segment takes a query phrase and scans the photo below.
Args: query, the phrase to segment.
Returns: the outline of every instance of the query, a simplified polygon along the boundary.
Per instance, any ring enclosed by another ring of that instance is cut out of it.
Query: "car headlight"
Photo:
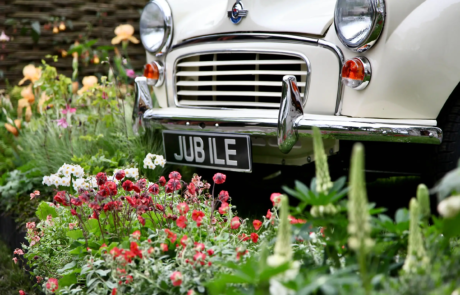
[[[154,54],[163,53],[168,50],[172,40],[173,26],[172,12],[168,4],[165,0],[151,0],[145,7],[141,15],[140,22],[140,33],[142,42],[146,50]]]
[[[338,0],[336,6],[334,18],[336,32],[341,42],[349,49],[356,52],[363,52],[371,48],[377,41],[384,27],[385,15],[385,0]]]

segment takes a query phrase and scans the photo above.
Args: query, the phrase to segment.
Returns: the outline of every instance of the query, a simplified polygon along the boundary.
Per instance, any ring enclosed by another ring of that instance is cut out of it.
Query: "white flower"
[[[44,176],[43,179],[42,184],[49,186],[51,185],[50,178],[49,176]]]
[[[118,186],[119,182],[115,177],[115,175],[112,176],[107,176],[107,180],[110,181],[111,181],[117,184]]]
[[[446,218],[451,218],[456,216],[460,211],[460,196],[452,196],[445,199],[438,204],[438,208],[437,208],[440,215]]]
[[[71,181],[70,177],[64,177],[60,179],[60,186],[65,186],[69,187],[70,185],[70,181]]]

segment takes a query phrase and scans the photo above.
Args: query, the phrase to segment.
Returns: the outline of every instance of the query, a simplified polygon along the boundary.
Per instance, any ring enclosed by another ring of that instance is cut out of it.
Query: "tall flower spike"
[[[420,209],[420,213],[424,222],[427,222],[431,214],[430,203],[429,193],[428,189],[424,184],[420,184],[417,189],[417,200],[419,204]]]
[[[352,155],[350,173],[350,186],[348,208],[348,217],[349,221],[348,232],[350,236],[348,242],[350,248],[360,253],[360,255],[364,255],[369,252],[374,244],[373,240],[370,237],[371,230],[370,221],[370,216],[368,210],[368,203],[365,185],[364,168],[364,148],[362,144],[358,143],[354,145]]]
[[[316,177],[316,189],[318,193],[322,193],[327,194],[332,186],[333,185],[329,174],[329,169],[327,161],[327,156],[325,153],[320,131],[318,127],[313,127],[313,143],[315,159]]]
[[[288,199],[286,195],[281,195],[280,218],[280,223],[278,229],[277,237],[275,246],[274,251],[274,255],[268,258],[268,264],[274,266],[282,264],[291,260],[292,259],[291,236],[291,225],[289,221],[289,206]]]
[[[409,235],[407,256],[403,268],[403,270],[407,272],[412,272],[420,260],[422,263],[427,261],[427,259],[423,243],[421,230],[419,226],[420,214],[420,208],[418,203],[416,199],[412,198],[410,202],[410,228]]]

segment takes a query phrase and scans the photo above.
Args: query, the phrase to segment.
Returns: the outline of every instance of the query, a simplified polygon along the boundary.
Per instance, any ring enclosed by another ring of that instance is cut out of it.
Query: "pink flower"
[[[183,247],[186,247],[186,245],[188,241],[188,237],[189,236],[185,235],[181,238],[180,242]]]
[[[168,229],[166,229],[164,230],[168,237],[169,240],[170,238],[172,244],[173,243],[175,242],[177,238],[177,234],[174,233]]]
[[[16,265],[18,260],[16,257],[15,257],[13,257],[12,260],[13,260]]]
[[[4,31],[3,30],[0,36],[0,42],[6,42],[10,41],[10,37],[6,35]]]
[[[216,173],[213,177],[213,181],[217,184],[223,184],[226,180],[226,175],[221,173]]]
[[[138,230],[137,230],[133,232],[132,235],[134,238],[139,240],[141,235],[140,231]]]
[[[229,204],[226,202],[222,202],[222,203],[218,210],[221,215],[224,215],[228,213],[229,209]]]
[[[26,228],[29,229],[34,229],[36,225],[35,222],[27,222],[26,224]]]
[[[161,176],[159,180],[159,184],[163,187],[165,186],[166,182],[166,180],[164,176]]]
[[[160,244],[160,248],[163,252],[167,252],[168,250],[168,245],[164,243],[162,243]]]
[[[50,278],[46,284],[46,287],[49,291],[54,292],[58,289],[58,280],[54,278]]]
[[[158,195],[159,193],[159,186],[157,184],[153,184],[149,187],[148,191],[154,195]]]
[[[188,207],[187,203],[183,202],[181,203],[179,203],[176,207],[181,215],[186,214],[189,210],[189,205]]]
[[[192,214],[192,218],[195,222],[196,221],[198,227],[202,226],[201,225],[202,219],[204,218],[205,214],[201,211],[194,210]]]
[[[41,283],[43,279],[41,276],[36,276],[37,283]]]
[[[41,195],[40,194],[40,191],[36,190],[35,192],[34,190],[34,194],[37,196]]]
[[[24,254],[23,250],[16,248],[13,253],[13,254],[20,255],[24,255]]]
[[[126,71],[126,75],[130,78],[135,78],[136,76],[135,71],[131,69],[127,69]]]
[[[30,200],[34,199],[37,195],[34,193],[30,193]]]
[[[289,214],[288,218],[290,222],[290,224],[297,224],[298,222],[298,220],[294,217],[290,215]]]
[[[281,194],[279,193],[272,193],[270,199],[272,202],[274,207],[277,206],[279,206],[281,201]]]
[[[181,185],[182,187],[180,180],[179,180],[172,178],[168,181],[167,188],[172,192],[181,189]]]
[[[184,229],[187,225],[187,220],[185,216],[180,216],[176,221],[176,225],[181,228]]]
[[[73,230],[76,225],[75,223],[69,223],[69,225],[68,225],[70,230]]]
[[[181,174],[179,172],[175,171],[174,171],[169,174],[169,178],[172,179],[180,180],[181,178]]]
[[[102,99],[106,100],[108,97],[107,93],[105,92],[103,92],[102,95]]]
[[[70,113],[68,114],[74,113],[76,112],[76,108],[71,108],[70,105],[67,104],[66,107],[67,108],[61,111],[62,114],[65,114]]]
[[[210,250],[207,250],[208,255],[210,256],[214,255],[214,251],[212,249],[208,249]]]
[[[55,120],[56,122],[57,120],[57,126],[59,126],[65,129],[66,128],[69,126],[66,120],[66,118],[61,118],[63,119]]]
[[[219,194],[218,197],[218,199],[222,202],[227,202],[229,198],[229,195],[227,191],[222,190]]]
[[[270,209],[268,209],[266,217],[267,219],[271,219],[272,218],[272,214]]]
[[[262,226],[262,222],[259,220],[255,220],[253,221],[253,225],[255,229],[256,230],[260,230],[258,229]]]
[[[251,233],[251,238],[253,242],[253,243],[257,243],[259,237],[257,233]]]
[[[182,280],[183,278],[181,272],[177,271],[176,271],[171,274],[170,279],[172,282],[173,286],[180,286],[182,284]]]
[[[240,227],[241,223],[239,219],[240,218],[236,216],[234,217],[233,217],[230,224],[232,230],[233,229],[238,229]]]
[[[202,266],[206,264],[205,263],[206,255],[204,253],[198,252],[193,256],[193,258],[194,260],[202,265]]]
[[[23,290],[19,290],[19,294],[22,295],[26,295],[26,294]]]

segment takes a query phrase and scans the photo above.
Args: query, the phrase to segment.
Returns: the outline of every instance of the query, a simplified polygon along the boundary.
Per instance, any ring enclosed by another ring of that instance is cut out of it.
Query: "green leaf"
[[[409,221],[410,219],[409,211],[405,208],[402,208],[398,209],[395,215],[395,219],[396,223],[399,223]]]
[[[89,231],[94,234],[98,234],[98,236],[101,232],[100,231],[99,224],[97,219],[89,219],[86,225]]]
[[[96,270],[95,272],[100,275],[102,276],[106,276],[107,274],[111,272],[111,270],[109,269],[107,270]]]
[[[58,216],[57,212],[56,212],[55,208],[51,207],[47,202],[43,202],[43,200],[39,205],[36,212],[36,216],[41,220],[46,220],[47,216],[50,215],[54,218]]]
[[[75,274],[73,273],[71,274],[65,275],[58,281],[59,287],[60,288],[67,286],[78,283],[77,282],[77,278]]]
[[[89,41],[84,44],[85,47],[89,47],[93,46],[96,42],[97,44],[98,39],[94,39]]]
[[[101,50],[99,51],[105,50],[107,51],[114,50],[114,46],[99,46],[95,48],[97,49],[95,50]]]
[[[83,233],[81,229],[76,230],[68,231],[66,233],[66,236],[74,240],[78,240],[79,238],[83,238]]]
[[[267,281],[274,276],[275,276],[286,271],[290,268],[290,262],[286,262],[286,263],[279,265],[281,266],[275,267],[276,268],[270,267],[265,269],[260,273],[260,277],[259,277],[261,281]]]
[[[57,270],[58,273],[62,273],[66,271],[75,267],[76,266],[76,262],[74,261],[71,262],[67,264],[62,268]]]

